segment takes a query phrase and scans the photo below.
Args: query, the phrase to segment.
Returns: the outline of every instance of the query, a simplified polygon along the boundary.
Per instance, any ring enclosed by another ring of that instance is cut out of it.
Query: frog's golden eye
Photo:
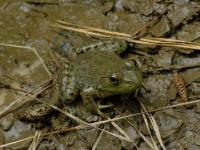
[[[112,75],[109,79],[111,84],[115,86],[118,86],[120,84],[120,80],[118,76],[116,75]]]

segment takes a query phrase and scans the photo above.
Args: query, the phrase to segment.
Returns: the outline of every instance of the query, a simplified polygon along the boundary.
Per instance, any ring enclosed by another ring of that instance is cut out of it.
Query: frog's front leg
[[[79,91],[78,90],[76,87],[75,78],[73,71],[71,71],[69,66],[67,65],[69,64],[65,64],[62,69],[62,70],[59,75],[59,99],[63,101],[64,102],[69,104],[71,102],[76,99],[77,96]]]
[[[80,93],[80,94],[86,108],[90,111],[96,114],[100,114],[100,111],[98,106],[94,100],[94,97],[96,94],[93,88],[88,88],[84,90]]]

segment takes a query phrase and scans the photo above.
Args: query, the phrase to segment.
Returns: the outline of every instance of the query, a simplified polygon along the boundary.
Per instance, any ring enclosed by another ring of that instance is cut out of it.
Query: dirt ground
[[[23,149],[82,150],[138,150],[160,149],[173,150],[200,150],[200,103],[198,103],[200,96],[200,50],[186,49],[178,47],[171,47],[155,45],[135,44],[128,43],[128,48],[120,57],[134,61],[143,75],[144,84],[147,89],[141,88],[135,97],[133,92],[127,95],[114,96],[103,100],[113,104],[113,107],[103,111],[106,116],[95,115],[87,110],[84,106],[80,98],[69,104],[61,107],[54,100],[47,101],[53,97],[52,92],[54,85],[52,85],[52,77],[56,71],[56,60],[52,57],[51,52],[56,50],[79,48],[107,39],[88,35],[76,32],[59,30],[51,26],[58,20],[63,20],[71,23],[115,31],[125,33],[144,38],[156,37],[157,38],[167,38],[179,40],[183,40],[189,42],[200,43],[200,0],[1,0],[0,3],[0,149],[19,150]],[[36,100],[41,98],[45,98],[48,104],[55,105],[61,109],[50,111],[40,118],[28,117],[21,119],[18,116],[27,114],[40,106]],[[184,90],[188,90],[188,99],[185,101],[198,101],[193,104],[166,109],[166,107],[176,106],[181,103],[185,102],[178,91],[176,84],[180,85],[182,77],[185,81]],[[118,117],[127,116],[114,122],[101,123],[100,121]],[[141,114],[130,117],[128,115],[156,109],[160,109],[151,113]],[[178,71],[177,80],[173,80],[174,71]]]

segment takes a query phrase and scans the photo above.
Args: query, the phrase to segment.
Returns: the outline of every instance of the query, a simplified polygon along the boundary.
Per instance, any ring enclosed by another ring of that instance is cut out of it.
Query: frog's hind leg
[[[118,54],[124,51],[127,47],[127,45],[125,41],[119,40],[106,40],[108,41],[103,41],[93,44],[92,44],[88,46],[84,46],[86,47],[76,49],[76,53],[82,53],[96,51],[101,51],[110,53],[114,53]]]
[[[59,75],[59,100],[60,98],[63,102],[68,103],[69,103],[76,99],[76,98],[78,94],[78,89],[76,88],[75,77],[73,71],[70,71],[70,68],[68,64],[65,64],[63,68],[62,69],[62,70]]]
[[[38,101],[38,99],[35,99],[35,100],[28,103],[24,105],[22,109],[21,108],[17,114],[17,116],[20,120],[24,121],[33,122],[38,122],[36,121],[44,122],[49,120],[44,118],[47,118],[52,112],[56,111],[51,107],[49,105],[51,105],[53,105],[59,107],[60,105],[57,93],[58,91],[57,85],[55,83],[55,86],[50,89],[49,89],[43,94],[45,94],[45,98],[44,96],[43,100]],[[47,103],[50,104],[48,105],[47,105]],[[42,101],[44,102],[41,102]]]

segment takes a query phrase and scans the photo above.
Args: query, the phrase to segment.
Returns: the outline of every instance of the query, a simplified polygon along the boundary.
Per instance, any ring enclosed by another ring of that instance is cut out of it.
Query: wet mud
[[[2,0],[0,3],[0,112],[3,110],[25,93],[33,90],[43,83],[52,78],[44,67],[43,60],[49,71],[53,76],[57,71],[57,61],[52,57],[51,52],[66,49],[80,48],[106,39],[69,31],[59,31],[50,26],[58,20],[64,20],[68,22],[136,35],[139,37],[150,37],[171,38],[191,42],[200,43],[200,2],[197,0],[82,0],[61,0],[57,1],[49,0]],[[79,122],[56,110],[45,112],[41,118],[29,118],[23,119],[19,117],[29,112],[33,114],[42,112],[45,107],[35,111],[39,102],[35,99],[45,98],[46,102],[58,106],[63,112],[67,112],[88,123],[93,123],[106,119],[88,111],[80,97],[70,104],[61,104],[57,105],[58,101],[50,99],[53,86],[46,91],[40,93],[42,86],[38,91],[37,98],[29,98],[32,100],[19,107],[17,107],[10,112],[3,116],[0,115],[0,150],[2,145],[23,139],[34,135],[36,131],[41,131],[45,136],[41,137],[36,149],[41,150],[45,149],[72,150],[88,150],[94,148],[97,141],[96,149],[114,150],[129,150],[136,149],[147,150],[152,149],[141,135],[145,136],[147,140],[155,139],[155,144],[161,149],[157,136],[153,129],[152,125],[149,126],[150,133],[145,125],[145,119],[140,115],[117,121],[115,125],[108,123],[104,125],[100,125],[97,127],[132,140],[128,141],[123,139],[101,131],[91,127],[80,129],[72,128],[79,126]],[[133,61],[143,74],[144,84],[147,89],[141,87],[136,96],[132,93],[126,95],[114,96],[105,99],[102,104],[113,104],[111,108],[103,110],[107,118],[113,118],[141,112],[141,102],[149,110],[178,104],[182,102],[174,82],[172,74],[175,70],[184,78],[188,92],[189,101],[197,100],[200,96],[200,55],[199,51],[179,48],[133,44],[128,43],[127,50],[120,56],[124,59],[128,59]],[[200,113],[200,103],[196,103],[188,108],[183,106],[175,108],[153,112],[152,115],[157,123],[163,142],[167,150],[183,149],[194,150],[200,150],[200,129],[199,125]],[[16,150],[23,149],[28,149],[32,143],[32,137],[19,143],[7,145],[6,149]],[[19,47],[4,45],[2,44],[21,45],[25,46]],[[68,129],[67,131],[60,133],[54,133],[52,132]],[[29,47],[36,48],[38,56],[33,49],[23,47]]]

